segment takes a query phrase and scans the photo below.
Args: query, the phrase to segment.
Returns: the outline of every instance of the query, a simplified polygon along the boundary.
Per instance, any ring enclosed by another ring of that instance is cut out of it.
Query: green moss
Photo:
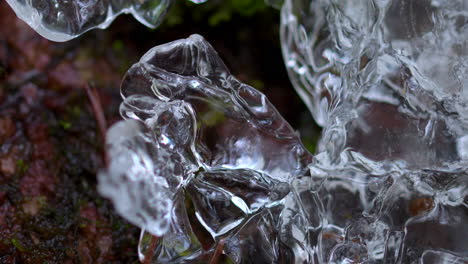
[[[232,15],[232,11],[228,9],[223,9],[215,13],[209,17],[208,22],[210,26],[214,27],[221,23],[221,22],[225,22],[230,20]]]
[[[70,130],[68,129],[72,128],[72,123],[62,120],[61,120],[58,122],[59,124],[62,128],[62,129],[66,130]]]
[[[24,252],[28,251],[26,250],[28,249],[24,246],[22,244],[18,239],[14,238],[10,240],[12,241],[11,242],[19,251]]]
[[[23,159],[18,159],[16,163],[16,167],[17,167],[19,173],[21,174],[25,173],[28,169],[29,167]]]
[[[230,3],[234,12],[238,13],[243,16],[251,16],[266,9],[266,6],[263,0],[234,0],[232,1],[226,1],[226,3]]]
[[[264,0],[226,0],[224,1],[209,1],[201,5],[197,5],[189,2],[185,2],[181,1],[176,3],[170,11],[165,19],[162,26],[165,27],[171,27],[182,24],[187,21],[188,18],[198,22],[208,23],[211,27],[216,27],[224,22],[228,22],[235,16],[250,17],[258,14],[270,8],[265,4]]]

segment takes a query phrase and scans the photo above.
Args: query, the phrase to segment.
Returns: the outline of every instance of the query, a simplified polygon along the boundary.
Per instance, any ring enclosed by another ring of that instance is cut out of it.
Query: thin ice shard
[[[106,29],[119,14],[132,14],[138,21],[147,26],[153,28],[159,25],[163,17],[172,3],[172,0],[69,0],[65,1],[53,0],[7,0],[19,18],[23,20],[37,32],[45,38],[55,41],[66,41],[77,37],[85,32],[95,28]],[[201,3],[207,1],[193,0],[194,3]]]
[[[194,259],[205,260],[219,254],[237,263],[248,261],[256,251],[260,254],[254,258],[260,261],[277,261],[290,251],[282,245],[276,228],[282,208],[282,202],[290,193],[289,181],[298,176],[306,174],[312,157],[302,145],[296,133],[262,94],[253,88],[240,82],[232,76],[213,48],[200,35],[193,35],[188,38],[155,47],[142,57],[139,63],[133,65],[124,78],[121,89],[124,100],[120,108],[122,116],[127,120],[114,125],[108,132],[107,147],[111,162],[109,168],[99,175],[99,188],[102,194],[112,200],[122,216],[143,228],[139,250],[141,259],[150,258],[155,262],[178,263]],[[146,180],[152,189],[160,188],[161,194],[140,191]],[[132,206],[136,200],[136,205],[144,203],[139,201],[151,201],[154,207]],[[135,149],[127,146],[137,138],[141,145]],[[133,174],[145,170],[145,178]],[[159,224],[168,219],[168,226]],[[214,254],[221,244],[221,252]],[[138,124],[139,129],[128,129]],[[130,164],[121,160],[135,161]],[[151,234],[161,238],[151,238]]]

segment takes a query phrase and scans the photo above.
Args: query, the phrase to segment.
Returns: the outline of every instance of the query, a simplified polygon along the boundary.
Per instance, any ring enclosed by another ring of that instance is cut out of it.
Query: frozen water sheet
[[[223,245],[222,258],[229,258],[238,264],[254,257],[261,261],[276,262],[288,250],[282,246],[277,229],[283,200],[290,194],[289,183],[295,177],[306,174],[312,157],[302,145],[296,133],[280,115],[263,94],[233,77],[212,47],[200,35],[193,35],[188,38],[155,47],[142,57],[139,63],[133,65],[124,78],[121,89],[124,100],[121,106],[121,114],[127,120],[114,125],[109,131],[107,137],[107,149],[110,160],[110,167],[99,175],[99,189],[103,195],[112,199],[118,211],[130,221],[143,229],[139,250],[141,258],[150,257],[156,262],[178,263],[192,259],[209,259],[219,245]],[[161,237],[155,241],[152,235]]]
[[[145,25],[152,28],[157,27],[173,1],[171,0],[62,0],[7,0],[19,18],[25,22],[41,35],[48,39],[55,41],[66,41],[72,39],[93,28],[107,28],[114,19],[119,15],[124,13],[133,15],[139,21]],[[191,2],[200,3],[206,1],[194,0]]]

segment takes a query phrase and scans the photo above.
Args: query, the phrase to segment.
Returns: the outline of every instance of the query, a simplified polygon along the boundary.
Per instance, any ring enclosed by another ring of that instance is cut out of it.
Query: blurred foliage
[[[234,16],[249,17],[265,12],[270,8],[265,4],[264,0],[212,0],[200,5],[198,5],[188,1],[180,1],[176,2],[165,19],[165,20],[162,26],[173,27],[182,24],[189,16],[191,20],[198,22],[207,21],[210,26],[214,27],[224,22],[230,21]]]

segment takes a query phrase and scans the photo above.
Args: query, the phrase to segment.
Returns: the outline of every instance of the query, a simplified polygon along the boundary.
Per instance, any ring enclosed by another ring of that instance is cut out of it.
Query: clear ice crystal
[[[6,0],[13,9],[19,18],[23,20],[37,32],[44,37],[50,40],[62,42],[75,38],[87,31],[96,28],[106,29],[119,14],[132,14],[138,21],[147,26],[153,28],[159,25],[163,17],[174,0]],[[199,4],[207,0],[189,0]]]
[[[468,48],[468,1],[458,0],[445,1],[373,0],[344,1],[332,0],[285,0],[281,12],[281,29],[283,53],[292,82],[323,131],[314,157],[305,150],[295,132],[261,93],[233,77],[210,45],[200,36],[196,35],[153,48],[129,70],[122,83],[121,92],[124,98],[120,111],[125,120],[110,129],[107,140],[111,166],[98,176],[101,193],[112,199],[121,214],[143,229],[139,248],[140,258],[158,263],[208,262],[214,260],[239,263],[466,263],[468,256],[468,125],[467,66]],[[141,182],[150,179],[147,187],[137,187]],[[134,199],[137,207],[128,206],[129,199]]]
[[[276,263],[283,255],[283,248],[277,228],[283,200],[290,194],[289,182],[296,177],[307,174],[313,156],[303,147],[297,134],[281,116],[264,95],[253,88],[240,82],[231,74],[210,44],[199,35],[193,35],[188,38],[155,47],[146,53],[141,60],[130,68],[122,82],[121,93],[124,98],[120,111],[125,120],[118,123],[109,130],[107,137],[107,149],[110,161],[109,167],[99,174],[99,191],[112,200],[120,214],[143,229],[139,247],[140,259],[150,258],[157,263],[178,263],[195,259],[206,259],[213,255],[219,245],[223,245],[222,255],[236,263],[246,262],[251,258]],[[156,195],[152,190],[160,190]],[[145,179],[149,186],[144,186]]]

